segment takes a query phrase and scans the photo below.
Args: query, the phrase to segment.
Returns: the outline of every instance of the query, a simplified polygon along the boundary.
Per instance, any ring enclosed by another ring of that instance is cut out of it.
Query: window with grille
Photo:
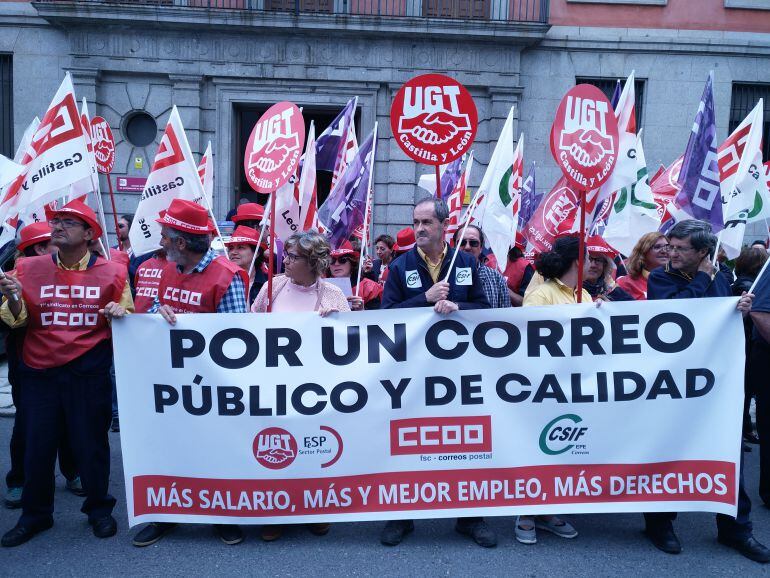
[[[0,54],[0,153],[9,158],[13,158],[13,120],[12,97],[12,56],[9,54]]]
[[[618,79],[609,78],[587,77],[576,77],[576,84],[588,84],[598,87],[607,97],[612,102],[612,98],[618,84]],[[636,78],[634,83],[635,95],[635,110],[637,133],[642,127],[645,80]],[[624,80],[620,78],[620,88],[622,91]]]
[[[760,98],[764,99],[764,117],[762,145],[763,160],[770,160],[770,84],[761,84],[733,83],[729,122],[729,129],[728,134],[732,133],[751,111],[756,105]]]

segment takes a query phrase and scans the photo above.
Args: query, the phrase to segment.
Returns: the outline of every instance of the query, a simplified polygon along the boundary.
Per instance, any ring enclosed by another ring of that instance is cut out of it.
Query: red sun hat
[[[401,230],[397,233],[396,242],[394,245],[392,250],[397,253],[402,253],[414,248],[416,240],[415,234],[413,228],[408,227]]]
[[[80,200],[76,199],[57,209],[50,214],[49,219],[60,217],[58,218],[74,217],[86,223],[94,230],[95,238],[101,237],[103,232],[102,228],[97,219],[95,212],[83,202]]]
[[[352,244],[348,241],[344,241],[339,248],[335,249],[330,252],[330,256],[333,258],[336,258],[344,256],[351,256],[357,260],[361,255],[353,249]]]
[[[47,222],[36,222],[38,223],[33,223],[23,228],[20,233],[20,241],[17,245],[17,250],[22,251],[28,247],[38,243],[49,241],[51,238],[51,229]]]
[[[202,206],[194,202],[177,198],[172,200],[171,204],[164,215],[155,221],[161,224],[177,230],[193,234],[202,235],[216,231],[210,222],[208,211]]]
[[[619,253],[604,240],[601,236],[595,235],[586,239],[586,250],[591,255],[599,255],[608,257],[613,260]]]
[[[230,238],[226,241],[225,245],[228,246],[236,244],[247,244],[256,247],[259,241],[259,234],[255,229],[242,225],[240,225],[235,228]],[[268,247],[264,237],[261,243],[261,247],[265,249]]]
[[[238,206],[236,213],[231,220],[235,223],[246,220],[254,220],[261,221],[264,217],[264,207],[257,203],[245,203]]]

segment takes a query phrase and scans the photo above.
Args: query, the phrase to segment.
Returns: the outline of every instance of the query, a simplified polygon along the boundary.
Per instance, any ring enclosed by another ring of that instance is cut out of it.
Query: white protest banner
[[[464,311],[444,317],[427,308],[344,313],[322,318],[315,313],[178,315],[175,327],[155,315],[134,315],[113,323],[124,471],[130,525],[149,521],[257,524],[556,513],[694,511],[736,514],[743,394],[744,328],[733,297],[702,300],[652,301]]]

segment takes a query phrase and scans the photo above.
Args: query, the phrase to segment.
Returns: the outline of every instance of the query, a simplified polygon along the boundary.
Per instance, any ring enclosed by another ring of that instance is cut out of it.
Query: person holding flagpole
[[[223,256],[217,256],[211,245],[211,235],[216,230],[209,221],[209,213],[204,207],[192,201],[175,198],[157,221],[161,226],[161,246],[166,255],[168,262],[161,272],[156,298],[149,313],[158,313],[171,325],[176,325],[176,315],[182,313],[247,313],[246,288],[246,271]],[[133,544],[138,547],[145,547],[155,543],[177,525],[172,523],[150,522],[133,537]],[[224,544],[233,545],[243,542],[243,534],[238,525],[214,525],[214,531]]]
[[[87,246],[102,235],[102,228],[93,210],[77,199],[50,214],[51,243],[58,248],[58,253],[26,258],[19,263],[16,276],[3,276],[0,280],[0,290],[4,298],[0,311],[0,318],[12,328],[27,326],[18,372],[21,389],[21,405],[28,421],[24,429],[26,445],[22,514],[16,526],[5,534],[0,541],[4,547],[19,546],[53,525],[54,488],[54,467],[62,428],[66,427],[86,496],[81,511],[87,515],[94,535],[99,538],[114,537],[118,526],[112,514],[116,501],[109,493],[110,451],[108,433],[111,417],[111,384],[109,371],[112,361],[110,322],[134,310],[125,267],[92,254]]]
[[[445,202],[439,198],[428,197],[415,204],[413,215],[413,228],[417,245],[391,263],[384,288],[381,309],[416,307],[432,307],[437,314],[448,315],[459,310],[486,309],[490,307],[478,271],[478,262],[473,255],[450,247],[445,240],[449,222],[449,209]],[[469,536],[481,547],[493,547],[497,545],[496,533],[480,517],[458,518],[455,528],[458,533]],[[381,531],[380,541],[383,545],[394,546],[400,544],[404,537],[415,529],[413,520],[390,520]]]
[[[720,297],[731,297],[731,288],[727,278],[714,267],[713,260],[718,238],[712,232],[711,224],[703,220],[692,219],[679,222],[671,228],[668,234],[670,263],[654,270],[648,275],[648,300]],[[739,475],[737,518],[721,514],[716,515],[719,542],[737,551],[751,560],[762,563],[770,563],[770,550],[754,538],[752,524],[750,518],[751,502],[744,488],[743,473],[743,452],[741,452],[741,465]],[[661,551],[671,554],[679,554],[683,548],[674,531],[672,522],[678,514],[672,512],[644,513],[645,533],[653,545]],[[752,310],[753,293],[743,292],[738,301],[737,308],[744,317]]]

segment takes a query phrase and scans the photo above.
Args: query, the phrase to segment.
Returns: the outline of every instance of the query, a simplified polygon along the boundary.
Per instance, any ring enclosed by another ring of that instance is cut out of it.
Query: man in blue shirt
[[[698,220],[687,220],[677,224],[668,232],[670,261],[666,266],[657,268],[650,273],[648,280],[648,299],[675,299],[731,296],[730,282],[712,264],[718,238],[712,233],[710,223]],[[742,463],[739,477],[738,518],[717,514],[718,541],[736,550],[748,558],[761,563],[770,562],[770,551],[753,537],[752,524],[750,518],[751,502],[744,488]],[[646,527],[645,532],[654,546],[667,553],[678,554],[681,550],[681,545],[673,529],[672,523],[677,514],[672,512],[644,513]],[[739,299],[737,308],[745,317],[752,308],[752,296],[745,293]],[[736,444],[740,444],[740,440],[736,438]]]
[[[463,251],[458,252],[451,272],[450,265],[456,250],[448,246],[445,241],[449,220],[449,209],[444,201],[430,197],[416,203],[413,215],[413,224],[416,240],[416,246],[394,260],[390,266],[383,293],[381,308],[433,307],[435,312],[444,315],[463,309],[490,308],[478,273],[478,261],[470,254]],[[456,529],[459,533],[470,536],[481,547],[495,547],[498,539],[493,530],[479,517],[457,519]],[[414,530],[414,523],[410,520],[392,520],[387,523],[381,534],[381,543],[390,546],[398,545],[405,535]]]

